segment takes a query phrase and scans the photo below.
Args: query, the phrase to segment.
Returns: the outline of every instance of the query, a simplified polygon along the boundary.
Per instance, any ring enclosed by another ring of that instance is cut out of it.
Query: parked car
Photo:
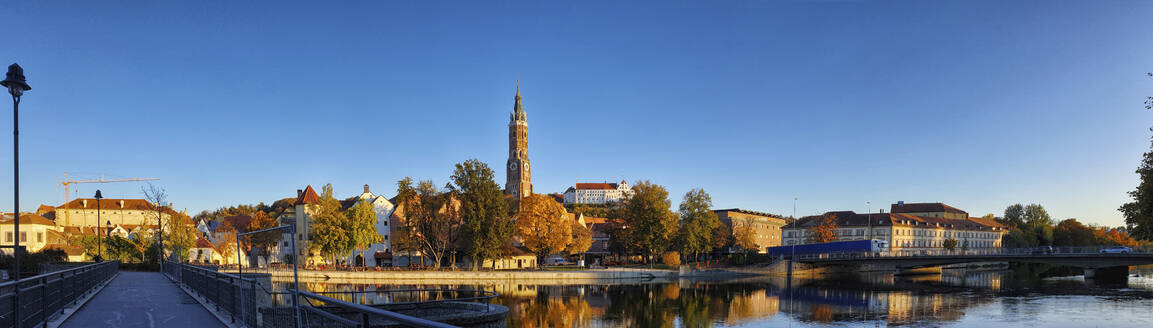
[[[1030,250],[1030,254],[1052,254],[1055,252],[1054,251],[1053,247],[1049,246],[1041,246],[1039,247],[1035,247]]]
[[[1115,246],[1100,250],[1100,254],[1128,254],[1132,252],[1131,248],[1123,246]]]

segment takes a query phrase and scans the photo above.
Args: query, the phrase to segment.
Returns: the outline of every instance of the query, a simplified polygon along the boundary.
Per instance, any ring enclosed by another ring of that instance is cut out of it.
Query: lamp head
[[[100,190],[97,190],[95,194],[94,198],[98,200],[103,198],[102,194]]]
[[[14,63],[9,66],[4,80],[0,81],[0,85],[6,87],[13,96],[20,96],[23,92],[31,89],[29,85],[26,83],[26,79],[24,75],[23,70],[18,64]]]

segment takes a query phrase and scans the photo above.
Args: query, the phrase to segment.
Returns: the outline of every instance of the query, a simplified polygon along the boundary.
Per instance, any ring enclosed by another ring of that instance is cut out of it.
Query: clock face
[[[517,164],[516,162],[513,162],[509,163],[509,169],[512,170],[516,170],[517,168]]]

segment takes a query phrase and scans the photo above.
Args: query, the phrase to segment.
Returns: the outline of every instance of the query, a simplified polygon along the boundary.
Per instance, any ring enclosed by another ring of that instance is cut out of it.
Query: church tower
[[[525,112],[522,107],[518,80],[513,111],[510,116],[509,131],[509,155],[506,167],[507,171],[505,190],[505,195],[510,195],[517,199],[525,197],[532,193],[532,189],[527,140],[527,121]]]

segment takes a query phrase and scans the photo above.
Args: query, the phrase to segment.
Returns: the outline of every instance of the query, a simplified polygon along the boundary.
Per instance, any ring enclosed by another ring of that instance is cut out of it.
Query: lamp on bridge
[[[14,191],[13,195],[14,199],[13,219],[14,229],[14,246],[13,251],[14,257],[13,268],[14,273],[13,280],[18,282],[20,278],[20,261],[21,253],[19,245],[20,241],[19,220],[20,213],[19,208],[19,157],[18,110],[21,97],[24,91],[30,90],[30,86],[26,82],[26,78],[21,67],[18,64],[14,63],[9,66],[4,80],[0,81],[0,85],[6,87],[13,99],[14,107],[14,118],[13,122],[14,130],[13,148],[14,154],[13,160],[14,176]],[[19,306],[13,308],[13,314],[14,322],[18,323],[22,322]],[[14,304],[19,304],[20,288],[15,288],[13,299]]]
[[[95,226],[96,234],[98,238],[98,254],[95,260],[97,262],[103,261],[102,254],[102,244],[101,235],[99,231],[100,207],[100,202],[103,197],[101,191],[97,189],[94,197],[97,202],[97,211],[98,217],[97,222]]]

